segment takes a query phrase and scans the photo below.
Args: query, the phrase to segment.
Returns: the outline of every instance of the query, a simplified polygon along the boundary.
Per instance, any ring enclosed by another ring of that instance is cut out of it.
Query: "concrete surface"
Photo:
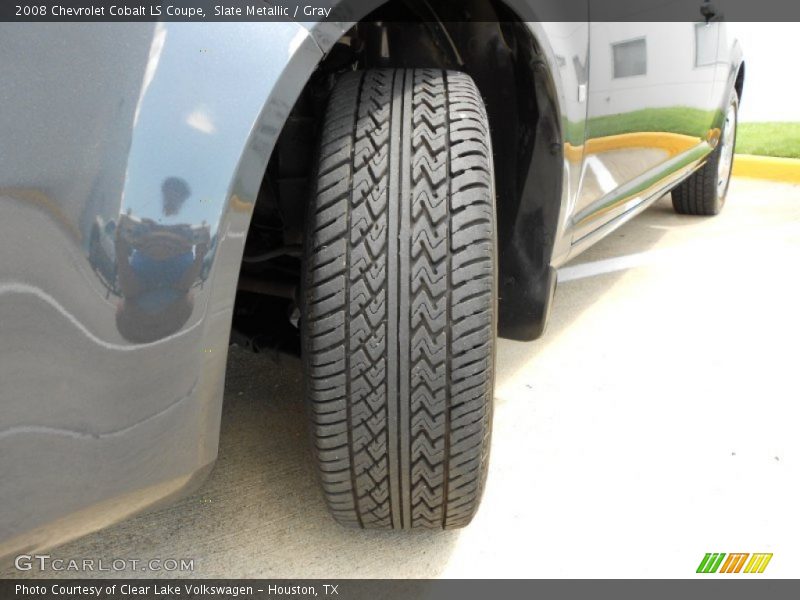
[[[230,355],[219,463],[200,492],[170,508],[142,516],[51,551],[57,558],[194,558],[195,577],[691,577],[705,552],[774,552],[764,576],[800,576],[800,507],[798,345],[800,336],[800,187],[735,179],[723,215],[711,219],[675,216],[668,197],[563,268],[551,323],[544,338],[531,344],[500,341],[492,465],[482,508],[470,528],[449,532],[378,533],[342,529],[327,516],[310,459],[301,394],[300,361],[285,356],[255,355],[234,348]],[[9,564],[3,564],[1,576],[19,576]],[[30,572],[26,575],[80,575]]]

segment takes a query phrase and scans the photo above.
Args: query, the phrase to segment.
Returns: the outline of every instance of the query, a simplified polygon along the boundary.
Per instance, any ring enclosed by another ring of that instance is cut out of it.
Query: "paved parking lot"
[[[724,214],[710,219],[674,215],[668,197],[562,269],[551,325],[543,339],[532,343],[499,342],[492,467],[481,511],[468,529],[449,532],[377,533],[342,529],[327,516],[311,464],[301,396],[301,369],[298,359],[231,349],[219,462],[207,483],[195,495],[170,508],[139,517],[51,551],[57,557],[194,558],[196,577],[691,577],[705,552],[774,552],[765,576],[797,576],[800,563],[799,369],[800,341],[800,187],[735,179]],[[8,565],[1,565],[0,575],[17,576]]]

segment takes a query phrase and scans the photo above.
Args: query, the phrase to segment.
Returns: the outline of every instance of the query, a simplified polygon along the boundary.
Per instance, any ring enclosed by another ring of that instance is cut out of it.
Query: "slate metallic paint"
[[[252,207],[281,126],[311,72],[348,24],[222,24],[150,23],[142,24],[0,25],[0,268],[0,555],[47,548],[189,491],[205,476],[216,458],[227,349],[237,277]],[[208,272],[191,287],[191,313],[170,333],[145,343],[131,343],[117,329],[121,298],[91,261],[95,223],[121,222],[125,215],[166,225],[186,225],[209,231]],[[550,66],[562,121],[585,122],[585,106],[575,102],[557,67],[556,50],[588,60],[588,40],[559,37],[559,24],[532,23],[530,27]],[[556,266],[580,248],[571,244],[571,213],[582,167],[566,160],[551,265]],[[178,215],[166,216],[161,210],[161,187],[169,178],[180,179],[191,192]],[[645,207],[664,188],[661,181],[635,207],[620,215],[613,227]],[[727,64],[726,85],[732,86],[742,54],[734,47]],[[700,163],[701,155],[676,175],[683,176]]]
[[[0,496],[0,555],[53,545],[108,524],[187,489],[207,471],[216,458],[227,348],[237,277],[252,208],[274,143],[291,106],[323,53],[301,25],[283,23],[225,24],[135,24],[5,25],[0,28],[0,165]],[[147,344],[126,342],[115,325],[120,299],[106,290],[87,259],[92,226],[97,216],[115,220],[124,214],[168,220],[160,214],[160,185],[169,176],[184,180],[192,194],[173,221],[195,226],[205,222],[218,239],[208,279],[193,289],[193,312],[177,331]]]

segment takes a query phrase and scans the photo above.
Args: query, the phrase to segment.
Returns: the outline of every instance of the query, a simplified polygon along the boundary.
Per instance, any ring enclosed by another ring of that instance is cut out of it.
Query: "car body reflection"
[[[160,339],[180,329],[192,313],[194,301],[191,289],[198,280],[210,241],[209,227],[205,224],[194,226],[188,224],[164,225],[150,218],[139,218],[129,213],[121,216],[119,224],[116,228],[115,261],[119,288],[122,297],[116,313],[116,321],[119,332],[129,341],[144,343]],[[187,184],[179,178],[167,178],[162,185],[164,217],[176,214],[191,193]]]

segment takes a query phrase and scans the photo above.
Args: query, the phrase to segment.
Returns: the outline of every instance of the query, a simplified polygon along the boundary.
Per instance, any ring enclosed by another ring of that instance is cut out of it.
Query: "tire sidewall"
[[[724,205],[730,186],[735,158],[735,152],[738,124],[738,110],[739,106],[737,93],[734,89],[730,95],[725,108],[725,117],[732,106],[733,109],[734,120],[733,135],[733,155],[731,161],[731,168],[721,194],[717,186],[719,165],[722,157],[722,149],[724,141],[724,123],[716,152],[715,169],[715,213],[720,212]]]

